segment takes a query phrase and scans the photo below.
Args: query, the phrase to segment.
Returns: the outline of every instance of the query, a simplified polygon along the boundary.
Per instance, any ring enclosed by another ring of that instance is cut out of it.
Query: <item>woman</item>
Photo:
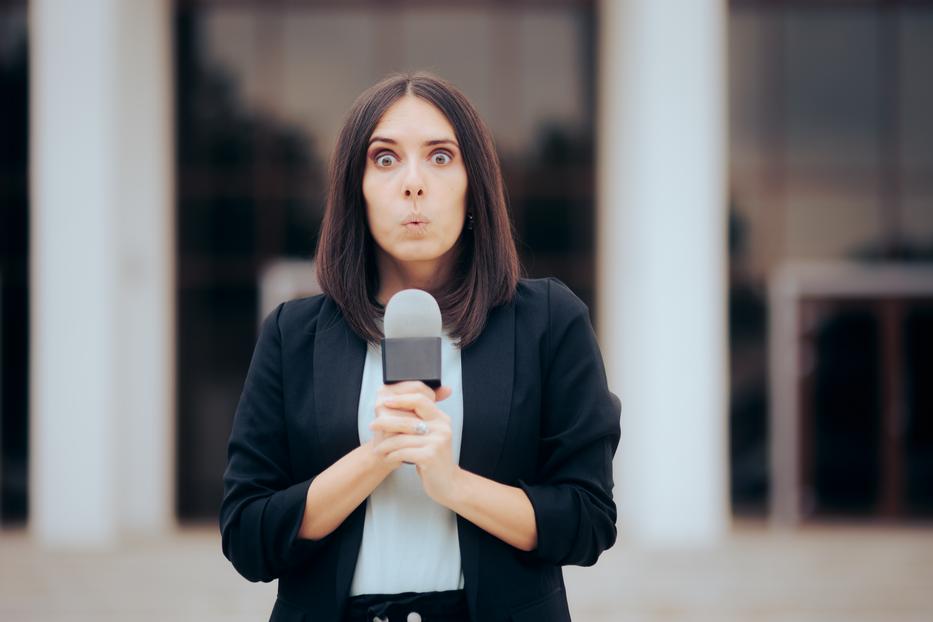
[[[619,441],[619,401],[609,390],[586,306],[556,279],[521,280],[498,160],[488,130],[464,96],[447,82],[421,73],[390,77],[364,92],[354,105],[339,136],[331,168],[329,194],[315,261],[323,295],[282,303],[264,321],[235,416],[229,447],[220,520],[224,555],[250,581],[280,580],[272,620],[345,621],[569,621],[561,565],[591,565],[616,539],[616,510],[612,495],[612,459]],[[408,287],[430,291],[438,301],[444,321],[442,386],[435,391],[418,381],[382,386],[379,344],[383,307],[393,294]]]

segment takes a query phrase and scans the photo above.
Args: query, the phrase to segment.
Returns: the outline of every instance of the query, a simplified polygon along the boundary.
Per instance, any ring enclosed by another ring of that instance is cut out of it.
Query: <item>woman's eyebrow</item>
[[[438,139],[434,139],[426,141],[422,144],[425,146],[431,146],[439,144],[450,144],[459,147],[459,145],[454,140],[447,138],[442,138]],[[370,139],[369,144],[370,145],[375,142],[384,142],[397,145],[399,143],[395,140],[390,138],[375,136]]]

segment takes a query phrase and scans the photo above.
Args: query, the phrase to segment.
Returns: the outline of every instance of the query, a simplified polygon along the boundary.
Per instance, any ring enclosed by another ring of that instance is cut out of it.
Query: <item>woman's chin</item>
[[[442,256],[442,254],[430,253],[419,253],[417,254],[404,254],[396,257],[396,260],[402,263],[411,264],[421,264],[438,261]]]
[[[416,262],[433,261],[442,257],[445,253],[446,249],[440,248],[435,242],[427,240],[419,240],[415,241],[408,241],[401,244],[390,254],[399,261],[408,262]]]

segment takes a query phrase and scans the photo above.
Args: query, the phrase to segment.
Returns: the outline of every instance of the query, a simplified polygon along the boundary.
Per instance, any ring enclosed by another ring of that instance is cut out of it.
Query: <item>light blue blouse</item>
[[[415,465],[402,464],[385,479],[370,495],[366,508],[362,541],[349,595],[441,591],[463,588],[464,582],[461,566],[456,514],[432,500],[423,490]],[[460,350],[446,333],[442,338],[442,384],[453,389],[452,395],[437,405],[451,418],[453,460],[459,464],[463,417],[462,379]],[[358,429],[361,444],[366,442],[374,435],[368,427],[375,417],[374,410],[377,390],[382,386],[382,371],[381,346],[371,344],[368,348],[363,373],[358,414]]]

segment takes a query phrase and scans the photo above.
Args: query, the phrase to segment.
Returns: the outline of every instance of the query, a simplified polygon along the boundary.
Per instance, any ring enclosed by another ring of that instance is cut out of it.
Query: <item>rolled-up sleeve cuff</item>
[[[295,484],[271,495],[263,512],[262,526],[265,542],[271,547],[266,550],[274,551],[276,557],[283,565],[287,566],[303,553],[315,548],[316,542],[299,537],[307,502],[307,493],[313,478]]]
[[[540,563],[544,561],[559,565],[572,548],[578,530],[579,512],[574,506],[574,496],[570,490],[555,485],[530,485],[519,479],[517,484],[525,493],[529,499],[534,511],[537,534],[537,547],[529,552],[519,551],[520,556],[524,561]]]

